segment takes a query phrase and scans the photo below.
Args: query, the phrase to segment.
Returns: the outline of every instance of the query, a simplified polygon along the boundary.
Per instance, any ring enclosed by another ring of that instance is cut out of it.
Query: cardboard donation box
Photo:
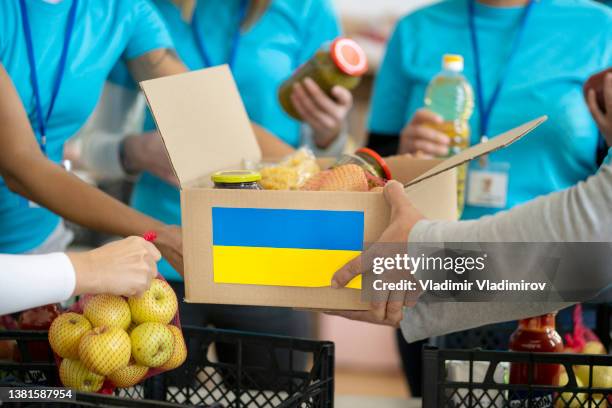
[[[374,242],[388,225],[389,209],[381,192],[339,192],[231,190],[213,189],[209,176],[216,171],[242,168],[244,161],[261,161],[261,153],[235,84],[227,67],[223,66],[142,82],[142,87],[180,184],[182,213],[186,302],[336,309],[367,309],[369,305],[361,300],[360,281],[354,280],[347,289],[331,289],[330,282],[334,272],[361,252],[365,243]],[[401,156],[386,157],[393,177],[407,185],[406,193],[412,201],[428,218],[452,220],[457,218],[456,166],[507,145],[520,138],[546,119],[540,118],[463,152],[447,160],[422,160]]]

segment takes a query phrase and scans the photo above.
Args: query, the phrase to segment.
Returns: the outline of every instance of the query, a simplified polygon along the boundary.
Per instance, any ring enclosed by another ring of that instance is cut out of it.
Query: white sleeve
[[[44,255],[0,255],[0,315],[16,312],[34,307],[68,300],[74,291],[76,283],[75,271],[71,262],[67,255],[63,253],[53,253]]]
[[[119,157],[119,147],[121,142],[127,135],[142,133],[146,101],[138,90],[129,89],[107,81],[98,106],[86,124],[77,136],[81,144],[81,154],[82,164],[97,177],[103,179],[120,179],[126,176]]]

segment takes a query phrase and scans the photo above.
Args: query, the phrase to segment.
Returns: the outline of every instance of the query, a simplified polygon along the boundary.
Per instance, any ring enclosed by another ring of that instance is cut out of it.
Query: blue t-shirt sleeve
[[[156,8],[147,0],[134,0],[132,3],[132,10],[130,31],[123,57],[127,59],[133,59],[153,50],[165,48],[173,48],[173,44],[169,33],[162,18]]]
[[[298,65],[302,64],[311,58],[320,47],[326,42],[331,41],[341,35],[341,28],[338,16],[331,0],[312,0],[307,7],[307,16],[304,21],[305,29],[300,52],[298,58]]]
[[[375,79],[369,121],[369,131],[375,133],[381,133],[398,134],[405,125],[405,116],[407,108],[410,84],[401,64],[406,54],[409,50],[410,44],[406,43],[403,33],[405,20],[401,20],[397,25],[388,43],[384,58]]]

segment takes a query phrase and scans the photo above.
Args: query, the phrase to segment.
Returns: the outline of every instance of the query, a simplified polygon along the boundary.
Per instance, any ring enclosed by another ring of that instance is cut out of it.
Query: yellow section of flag
[[[361,251],[282,248],[226,246],[213,246],[214,283],[250,284],[257,285],[306,287],[325,287],[330,286],[332,277],[335,272],[351,260],[360,255]],[[346,287],[361,290],[361,274],[352,280]]]

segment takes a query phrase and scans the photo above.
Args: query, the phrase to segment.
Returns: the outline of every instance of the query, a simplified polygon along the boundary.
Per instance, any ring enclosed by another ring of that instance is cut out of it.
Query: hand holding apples
[[[104,294],[132,296],[144,292],[150,285],[151,281],[157,274],[156,262],[161,258],[161,254],[154,245],[139,237],[129,237],[122,240],[113,242],[96,249],[85,252],[68,253],[76,273],[76,285],[74,294]]]

